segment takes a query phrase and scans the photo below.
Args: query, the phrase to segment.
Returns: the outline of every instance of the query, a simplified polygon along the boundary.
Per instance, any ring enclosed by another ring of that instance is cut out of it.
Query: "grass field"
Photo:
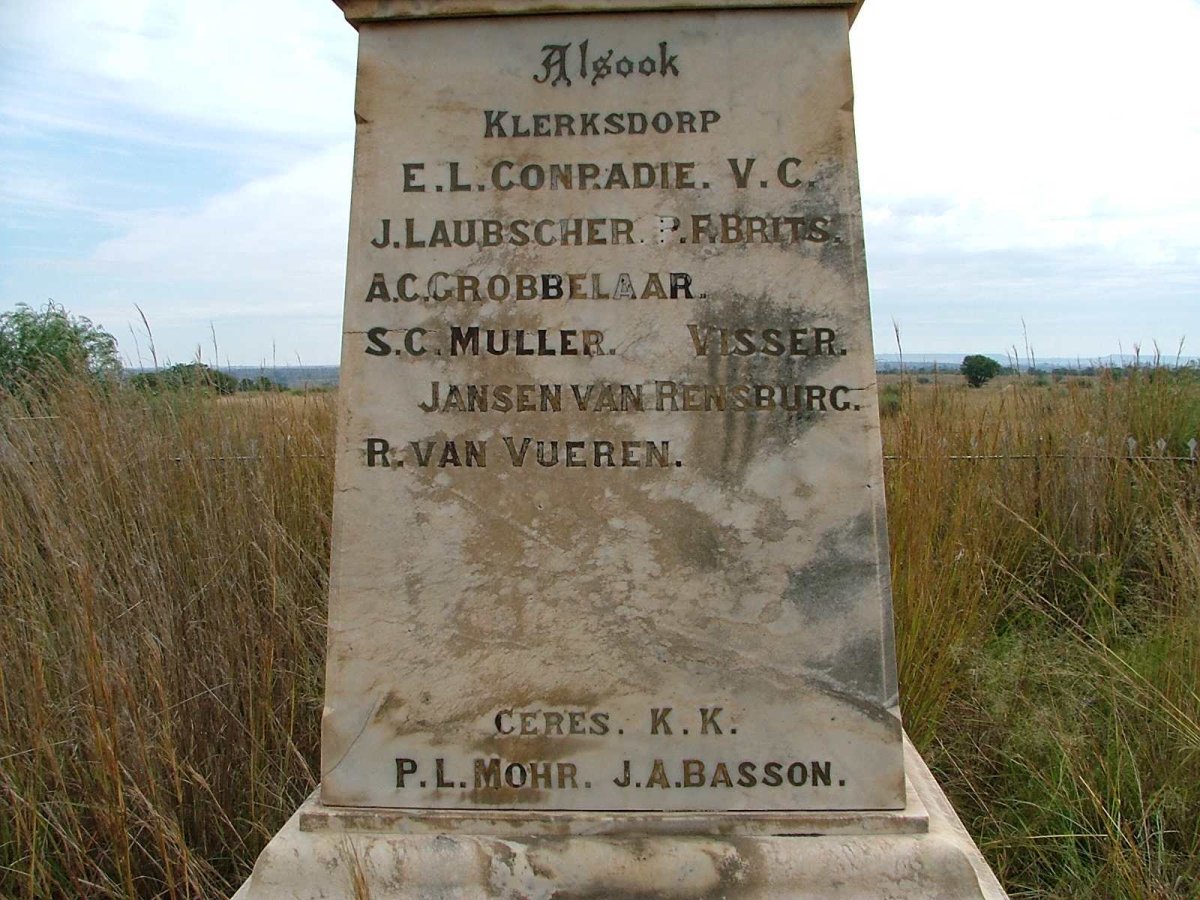
[[[0,704],[0,897],[219,898],[242,880],[261,846],[315,785],[322,672],[334,397],[264,395],[227,402],[187,396],[170,401],[70,382],[38,398],[0,397]],[[1043,383],[1008,378],[971,391],[952,380],[891,379],[885,386],[884,427],[892,558],[905,722],[1013,897],[1200,897],[1200,467],[1186,460],[1189,440],[1200,435],[1200,380],[1195,372],[1145,369],[1122,376]]]

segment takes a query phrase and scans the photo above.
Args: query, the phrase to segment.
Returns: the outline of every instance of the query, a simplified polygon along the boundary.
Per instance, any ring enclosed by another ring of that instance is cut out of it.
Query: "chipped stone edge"
[[[460,17],[594,13],[616,13],[649,11],[742,9],[765,8],[847,8],[852,24],[865,0],[333,0],[342,10],[348,22],[357,29],[361,24],[416,19]]]
[[[1007,896],[917,751],[905,740],[905,762],[909,785],[927,815],[927,829],[916,833],[885,832],[780,834],[715,833],[712,827],[685,833],[649,833],[632,829],[619,833],[554,834],[534,827],[522,836],[500,837],[481,833],[414,831],[398,811],[365,811],[391,823],[391,830],[361,831],[363,811],[331,810],[310,797],[262,852],[252,874],[232,900],[322,900],[354,896],[353,882],[363,880],[373,900],[454,896],[487,897],[553,896],[561,888],[568,893],[630,890],[631,883],[664,897],[722,896],[731,898],[932,897],[1006,900]],[[578,820],[613,818],[613,814],[569,813]],[[880,817],[911,818],[911,808]],[[696,825],[723,815],[691,816]],[[796,816],[817,822],[824,814],[803,813]],[[736,883],[723,880],[731,869],[739,874]],[[512,836],[514,819],[504,833]]]

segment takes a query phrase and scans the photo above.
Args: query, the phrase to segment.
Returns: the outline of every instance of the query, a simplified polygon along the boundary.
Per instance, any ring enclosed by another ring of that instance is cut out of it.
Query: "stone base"
[[[487,813],[340,809],[322,806],[313,794],[261,853],[251,876],[233,900],[444,900],[574,898],[803,898],[807,900],[977,898],[996,900],[1007,897],[916,750],[905,742],[908,808],[895,812],[777,814],[766,817],[751,814]]]

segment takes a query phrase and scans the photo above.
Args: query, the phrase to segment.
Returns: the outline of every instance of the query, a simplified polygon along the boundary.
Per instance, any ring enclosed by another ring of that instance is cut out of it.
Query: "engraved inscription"
[[[902,807],[903,780],[886,586],[879,444],[842,10],[808,10],[497,18],[485,52],[454,22],[362,33],[358,134],[346,301],[333,589],[322,791],[333,805],[574,810],[769,810]]]

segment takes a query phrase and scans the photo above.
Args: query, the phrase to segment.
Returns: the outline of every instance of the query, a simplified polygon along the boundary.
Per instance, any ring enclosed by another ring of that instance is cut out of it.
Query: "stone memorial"
[[[342,358],[321,787],[266,849],[239,897],[995,897],[1004,895],[902,731],[897,694],[880,444],[854,136],[848,33],[859,4],[826,0],[781,2],[466,0],[336,0],[359,33],[355,152]]]

